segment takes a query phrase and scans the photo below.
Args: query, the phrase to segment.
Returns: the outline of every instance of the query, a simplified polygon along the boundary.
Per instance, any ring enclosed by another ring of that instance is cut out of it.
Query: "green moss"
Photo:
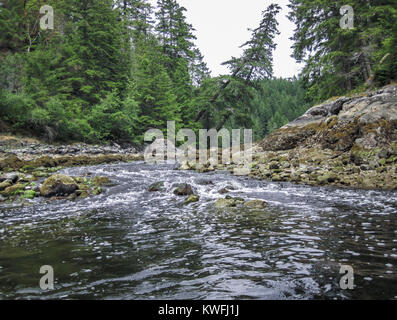
[[[101,187],[97,187],[93,189],[92,192],[93,195],[98,195],[102,193],[102,191],[103,191]]]
[[[30,172],[31,171],[32,171],[36,169],[36,168],[37,167],[32,164],[26,164],[28,165],[24,165],[22,168],[22,170]]]
[[[27,190],[21,195],[21,199],[32,199],[36,197],[37,193],[33,190]]]
[[[111,181],[108,177],[102,176],[95,176],[97,177],[93,177],[91,180],[92,185],[99,187],[99,186],[103,186],[107,185],[112,182]]]
[[[6,188],[5,190],[1,192],[1,194],[7,197],[11,196],[16,195],[24,191],[24,185],[19,183],[16,184]]]
[[[41,195],[46,196],[52,192],[56,185],[60,184],[67,185],[74,185],[76,184],[74,180],[70,177],[65,175],[56,174],[46,179],[40,189]]]
[[[198,202],[200,198],[198,197],[200,196],[195,195],[191,195],[185,200],[185,204],[194,203],[194,202]]]

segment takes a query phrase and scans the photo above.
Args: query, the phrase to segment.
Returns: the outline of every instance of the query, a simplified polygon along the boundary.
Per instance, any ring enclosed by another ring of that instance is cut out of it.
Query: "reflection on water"
[[[125,164],[64,169],[65,174],[78,175],[86,173],[109,176],[117,185],[108,189],[99,196],[75,202],[61,200],[49,203],[42,199],[34,199],[30,207],[11,208],[4,206],[0,208],[0,299],[64,298],[73,299],[272,299],[397,299],[397,193],[319,188],[264,182],[222,173],[201,174],[176,171],[168,166],[152,166],[141,163]],[[262,199],[270,203],[266,209],[245,209],[239,208],[215,209],[214,202],[221,195],[217,192],[225,186],[234,186],[231,195],[251,199]],[[173,195],[173,183],[186,182],[192,185],[200,197],[201,202],[185,205],[184,198]],[[52,265],[55,273],[55,290],[43,292],[39,287],[41,265]],[[354,268],[355,289],[342,291],[339,285],[341,264],[350,265]],[[150,184],[159,180],[164,181],[166,190],[159,193],[146,192]]]

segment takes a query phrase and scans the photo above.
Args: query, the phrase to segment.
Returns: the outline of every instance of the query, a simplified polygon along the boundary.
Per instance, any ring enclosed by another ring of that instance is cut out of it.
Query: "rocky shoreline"
[[[253,147],[251,169],[249,173],[240,170],[243,166],[237,163],[212,165],[209,161],[206,165],[199,165],[184,163],[180,165],[180,170],[196,170],[200,172],[207,172],[217,170],[227,170],[236,175],[248,175],[254,178],[278,182],[289,182],[314,186],[330,185],[340,187],[379,190],[397,190],[397,85],[392,85],[377,91],[353,97],[341,97],[309,109],[305,114],[283,127],[275,131]],[[221,149],[218,157],[221,159]]]
[[[30,204],[24,200],[39,197],[44,197],[51,200],[65,198],[69,199],[84,198],[91,195],[99,195],[102,191],[102,187],[112,183],[105,177],[72,177],[56,174],[60,170],[66,167],[85,165],[97,165],[107,163],[143,160],[143,154],[136,148],[131,146],[124,148],[117,145],[109,146],[92,146],[84,144],[64,145],[49,145],[30,139],[21,139],[10,136],[1,136],[0,141],[0,202],[11,203],[17,200],[24,204]]]
[[[221,164],[222,150],[219,150],[219,164],[214,165],[209,162],[205,164],[180,163],[179,169],[206,172],[218,170],[227,170],[236,175],[246,175],[257,179],[320,186],[330,185],[340,187],[380,190],[397,190],[397,85],[392,85],[377,91],[354,97],[341,97],[309,109],[304,115],[272,133],[252,148],[252,160],[249,173],[242,169],[242,163]],[[56,175],[57,171],[65,167],[143,160],[143,151],[134,146],[122,147],[116,144],[109,146],[93,146],[80,143],[72,145],[50,145],[41,143],[32,139],[21,139],[10,136],[0,136],[0,202],[10,202],[38,197],[46,197],[51,199],[64,198],[74,199],[100,193],[102,186],[110,183],[103,177],[69,177]],[[191,202],[199,201],[192,197]],[[51,187],[45,190],[46,185]]]

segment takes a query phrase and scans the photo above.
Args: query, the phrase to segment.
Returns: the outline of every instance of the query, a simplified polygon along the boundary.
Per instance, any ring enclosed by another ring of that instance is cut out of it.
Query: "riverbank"
[[[71,145],[49,145],[33,139],[2,135],[0,139],[0,202],[13,202],[17,200],[23,203],[25,199],[32,199],[36,197],[45,197],[51,199],[67,198],[71,199],[82,198],[92,195],[99,195],[102,191],[102,186],[112,183],[104,177],[99,176],[69,177],[55,174],[60,170],[66,167],[81,166],[90,166],[102,164],[143,160],[142,153],[132,146],[123,149],[120,145],[106,146],[96,146],[79,143]]]
[[[237,175],[247,175],[259,179],[280,182],[290,182],[314,186],[333,185],[333,186],[366,189],[397,190],[397,85],[392,85],[376,91],[352,97],[341,97],[313,107],[296,120],[275,131],[253,147],[252,151],[253,155],[249,173],[241,170],[242,166],[236,163],[213,165],[209,163],[205,165],[194,165],[187,163],[182,164],[180,169],[187,170],[197,170],[203,172],[218,170],[227,170]]]
[[[249,173],[242,169],[242,165],[237,163],[221,164],[222,150],[219,150],[219,165],[184,163],[180,164],[179,170],[195,170],[201,172],[208,172],[218,170],[226,170],[236,175],[246,175],[257,179],[278,182],[289,182],[314,186],[322,186],[329,185],[343,187],[376,190],[397,190],[397,86],[393,85],[377,91],[352,97],[341,97],[313,107],[296,120],[275,131],[253,147]],[[130,145],[123,148],[116,144],[105,146],[94,146],[81,143],[70,145],[50,145],[28,138],[19,138],[2,135],[0,141],[0,202],[44,195],[38,185],[62,168],[76,166],[89,166],[110,163],[143,160],[143,151],[134,146]],[[98,189],[89,188],[94,185],[89,178],[77,177],[73,189],[78,192],[77,196],[98,193]],[[59,194],[52,192],[54,196],[64,196],[64,190],[73,190],[67,187],[61,187]],[[75,199],[74,192],[65,195]],[[82,182],[86,183],[83,189]]]

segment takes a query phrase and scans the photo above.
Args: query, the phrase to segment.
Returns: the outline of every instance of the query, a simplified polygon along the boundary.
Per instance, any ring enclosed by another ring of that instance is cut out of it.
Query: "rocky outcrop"
[[[351,97],[343,97],[311,108],[305,114],[266,137],[259,145],[266,151],[273,151],[288,150],[305,146],[309,147],[318,146],[322,149],[328,149],[345,152],[355,147],[368,149],[390,145],[397,140],[397,86],[393,85],[363,96]]]
[[[360,96],[339,98],[311,108],[305,114],[271,134],[258,144],[263,150],[255,154],[251,175],[263,179],[268,179],[274,181],[289,181],[314,185],[331,185],[372,189],[397,189],[397,85],[392,85],[377,91]]]
[[[377,91],[350,97],[341,97],[313,107],[300,117],[272,133],[252,148],[253,154],[249,175],[254,178],[279,182],[290,182],[317,186],[332,185],[340,187],[349,187],[369,189],[397,190],[397,85],[391,85]],[[234,174],[239,175],[242,168],[239,164],[217,164],[216,170],[227,170]],[[234,202],[221,199],[218,205],[229,205]],[[201,171],[196,167],[190,166],[194,169]],[[227,193],[227,189],[220,192]]]

